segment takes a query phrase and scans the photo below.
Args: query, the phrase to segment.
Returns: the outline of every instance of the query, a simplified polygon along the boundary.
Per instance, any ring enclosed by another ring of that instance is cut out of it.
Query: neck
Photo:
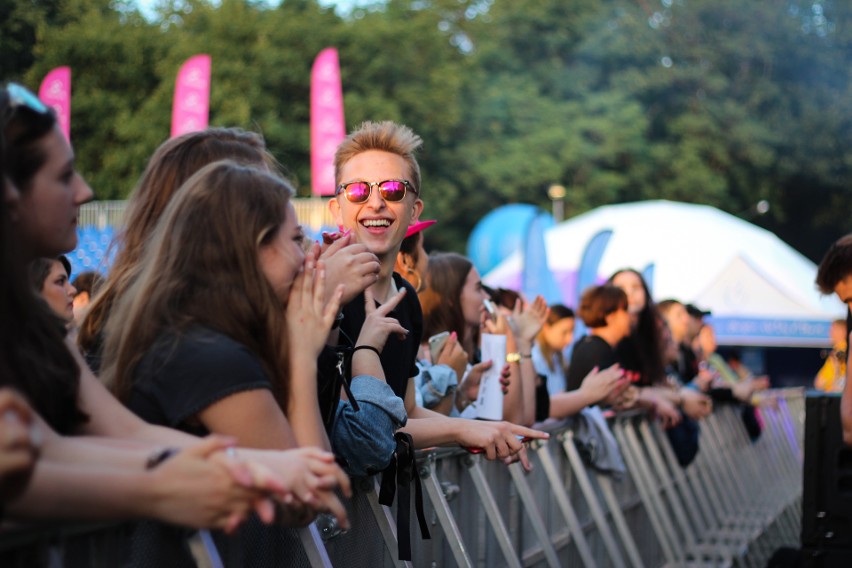
[[[597,328],[591,329],[590,334],[597,336],[606,341],[610,346],[615,347],[618,343],[623,337],[614,330],[610,328],[606,327]]]
[[[393,275],[396,258],[395,252],[393,255],[389,254],[379,258],[380,264],[380,269],[377,280],[370,288],[376,300],[383,303],[389,299],[396,291],[396,287],[393,282]]]

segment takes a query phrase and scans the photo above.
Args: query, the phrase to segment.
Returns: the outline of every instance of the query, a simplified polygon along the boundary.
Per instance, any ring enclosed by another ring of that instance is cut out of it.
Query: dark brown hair
[[[52,114],[42,115],[23,107],[10,108],[6,93],[3,89],[0,94],[0,197],[0,270],[4,276],[0,281],[0,385],[14,387],[22,393],[42,418],[56,431],[63,434],[72,433],[89,418],[78,407],[80,371],[75,359],[64,343],[65,329],[63,323],[31,289],[27,281],[25,264],[18,254],[5,196],[5,173],[21,191],[28,189],[32,177],[45,162],[38,149],[38,143],[54,126],[56,121]]]
[[[833,294],[836,285],[852,273],[852,233],[842,237],[832,244],[827,251],[819,264],[815,281],[818,288],[824,294]]]
[[[286,408],[287,359],[284,308],[260,266],[258,254],[259,247],[273,238],[284,223],[293,189],[279,177],[253,167],[222,161],[204,167],[186,182],[168,205],[138,263],[138,277],[116,302],[105,329],[104,369],[101,378],[125,402],[132,388],[132,376],[136,364],[164,331],[171,329],[180,333],[195,323],[217,331],[243,345],[259,358],[272,382],[275,395],[282,408]]]
[[[620,309],[627,309],[627,298],[625,292],[612,284],[588,287],[582,294],[579,305],[578,314],[588,328],[598,328],[607,326],[606,317]]]
[[[166,141],[155,151],[129,200],[124,228],[117,236],[112,246],[116,248],[116,256],[107,278],[92,301],[91,307],[79,330],[78,343],[84,352],[95,354],[99,346],[101,334],[113,304],[134,279],[138,262],[156,224],[179,187],[204,166],[219,160],[229,159],[239,163],[264,167],[275,173],[281,172],[278,164],[266,149],[264,141],[260,135],[237,128],[210,128],[203,131],[189,133]]]
[[[639,313],[635,326],[631,331],[631,335],[623,339],[617,347],[617,352],[621,356],[636,360],[641,368],[637,369],[644,380],[649,384],[657,382],[663,379],[665,366],[663,360],[664,344],[660,329],[661,316],[653,299],[649,288],[642,274],[636,270],[629,268],[616,271],[606,282],[611,284],[618,275],[628,272],[637,276],[642,286],[645,297],[645,305]]]
[[[419,295],[424,317],[424,338],[445,331],[455,332],[462,342],[466,333],[465,321],[460,302],[461,292],[473,265],[469,259],[457,253],[436,253],[430,255],[428,265],[425,288]],[[473,337],[473,345],[478,344],[478,337]]]

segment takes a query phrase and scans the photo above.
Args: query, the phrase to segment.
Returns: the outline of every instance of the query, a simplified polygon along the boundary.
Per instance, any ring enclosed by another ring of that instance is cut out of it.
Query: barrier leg
[[[525,477],[523,470],[523,466],[518,462],[509,465],[510,473],[524,507],[549,565],[554,568],[560,568],[560,562],[551,542],[547,529],[541,516],[533,494]]]
[[[612,517],[617,530],[633,567],[634,568],[645,568],[635,542],[630,532],[623,514],[614,492],[612,485],[612,480],[607,476],[603,474],[597,474],[596,477],[603,496]]]
[[[315,523],[311,523],[308,527],[298,529],[299,536],[309,561],[312,568],[331,568],[332,564]]]
[[[597,566],[575,511],[563,486],[547,444],[540,444],[536,450],[557,504],[565,519],[570,533],[580,556],[585,566],[591,568]]]
[[[421,477],[427,494],[431,502],[452,553],[457,566],[464,568],[473,568],[473,564],[469,556],[461,536],[461,534],[450,509],[437,476],[436,462],[434,458],[430,458],[427,465],[421,468]]]
[[[512,548],[511,539],[501,515],[500,511],[489,487],[483,471],[479,456],[469,456],[469,471],[485,511],[507,564],[513,568],[522,568],[517,552]]]
[[[627,466],[636,485],[653,530],[667,562],[671,563],[675,561],[675,553],[669,542],[666,532],[663,527],[655,501],[651,496],[652,491],[644,477],[643,473],[634,456],[634,452],[625,435],[625,421],[618,420],[613,430],[620,447]]]
[[[606,521],[605,516],[592,487],[588,474],[573,440],[573,433],[569,430],[565,434],[562,444],[570,463],[573,472],[591,512],[614,566],[618,568],[625,568],[625,563],[620,550]]]

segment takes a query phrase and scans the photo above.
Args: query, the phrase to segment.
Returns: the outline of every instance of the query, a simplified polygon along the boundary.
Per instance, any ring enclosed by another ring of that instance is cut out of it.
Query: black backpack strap
[[[383,473],[379,497],[379,503],[386,506],[391,506],[397,489],[399,493],[397,501],[397,531],[399,554],[399,560],[411,560],[410,523],[411,483],[414,482],[415,494],[415,508],[423,539],[431,539],[423,506],[422,485],[417,470],[413,440],[410,434],[403,432],[397,432],[394,436],[396,443],[396,449],[389,465]]]

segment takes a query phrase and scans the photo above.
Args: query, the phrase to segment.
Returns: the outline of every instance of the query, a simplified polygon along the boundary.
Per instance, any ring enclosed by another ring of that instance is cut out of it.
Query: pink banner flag
[[[51,107],[55,110],[59,124],[66,138],[70,143],[70,121],[71,99],[71,69],[67,66],[62,66],[51,70],[45,77],[40,85],[39,94],[39,98],[47,105]]]
[[[336,48],[325,48],[316,58],[312,69],[311,90],[311,174],[313,194],[319,196],[332,195],[335,189],[333,160],[337,146],[345,137],[345,130],[342,92],[338,54]]]
[[[209,106],[211,59],[209,55],[201,54],[189,58],[182,66],[177,76],[173,106],[171,136],[175,137],[190,132],[200,131],[208,127],[209,116]]]

